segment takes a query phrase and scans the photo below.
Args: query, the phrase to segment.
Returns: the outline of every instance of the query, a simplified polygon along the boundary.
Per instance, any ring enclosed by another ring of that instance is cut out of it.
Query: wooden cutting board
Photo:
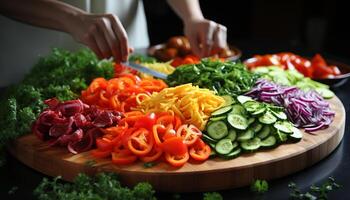
[[[331,153],[338,145],[341,141],[343,137],[345,126],[345,110],[343,105],[337,97],[335,97],[329,101],[331,105],[331,109],[336,112],[335,119],[328,129],[317,131],[313,136],[312,134],[304,133],[303,139],[297,143],[283,144],[274,149],[243,154],[237,158],[230,160],[224,160],[219,158],[211,159],[203,163],[188,163],[181,168],[174,168],[163,162],[160,163],[150,168],[144,168],[143,164],[140,162],[127,166],[118,166],[111,163],[109,159],[102,159],[96,160],[87,152],[76,155],[69,153],[66,148],[60,147],[47,147],[47,143],[42,142],[35,136],[31,134],[20,137],[9,146],[9,150],[11,154],[28,166],[49,176],[56,176],[60,175],[66,180],[71,181],[78,173],[83,172],[89,174],[94,174],[101,171],[111,171],[119,173],[122,182],[130,187],[141,181],[146,181],[152,184],[155,189],[160,191],[177,192],[211,191],[232,188],[249,185],[255,179],[272,179],[282,177],[301,170],[316,163]],[[95,161],[95,164],[91,165],[91,161]]]

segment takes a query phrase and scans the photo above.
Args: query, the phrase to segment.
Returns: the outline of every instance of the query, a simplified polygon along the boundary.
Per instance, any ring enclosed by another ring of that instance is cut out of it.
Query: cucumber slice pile
[[[214,152],[212,156],[219,156],[226,159],[231,159],[237,157],[243,152],[250,152],[265,148],[271,148],[275,147],[279,144],[289,140],[294,142],[299,141],[302,137],[301,131],[293,126],[291,122],[287,120],[287,116],[282,107],[275,106],[264,103],[258,102],[249,97],[243,96],[238,96],[236,99],[229,96],[225,96],[225,106],[213,112],[211,118],[210,118],[203,136],[203,138],[211,147],[213,152]]]

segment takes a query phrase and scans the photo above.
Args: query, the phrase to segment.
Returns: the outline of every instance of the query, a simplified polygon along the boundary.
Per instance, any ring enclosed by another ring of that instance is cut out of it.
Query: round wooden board
[[[68,149],[61,147],[47,147],[47,143],[42,142],[32,134],[26,135],[16,140],[9,147],[9,151],[17,158],[25,164],[47,175],[54,176],[60,175],[66,180],[71,181],[79,173],[83,172],[89,174],[93,174],[102,171],[111,171],[119,173],[122,182],[130,187],[142,181],[146,181],[152,184],[154,188],[160,191],[179,192],[212,191],[249,185],[255,179],[272,179],[281,177],[296,172],[314,164],[329,155],[338,145],[342,139],[345,127],[345,112],[344,107],[339,98],[335,97],[329,101],[332,108],[336,113],[335,119],[329,128],[323,130],[317,131],[315,135],[304,133],[303,139],[297,143],[283,144],[274,149],[243,154],[237,158],[231,160],[215,159],[211,159],[203,163],[188,163],[181,168],[174,168],[162,162],[150,168],[144,168],[143,164],[140,162],[127,166],[118,166],[111,163],[109,159],[95,160],[97,162],[91,166],[86,163],[94,160],[89,154],[89,152],[73,155],[66,150]]]

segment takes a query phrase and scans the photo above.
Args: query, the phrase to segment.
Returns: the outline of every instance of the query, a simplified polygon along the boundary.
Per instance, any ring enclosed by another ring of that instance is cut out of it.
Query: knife
[[[151,69],[136,63],[132,62],[128,62],[130,61],[126,62],[122,63],[122,64],[127,66],[140,72],[148,74],[161,79],[165,80],[167,79],[167,75]]]

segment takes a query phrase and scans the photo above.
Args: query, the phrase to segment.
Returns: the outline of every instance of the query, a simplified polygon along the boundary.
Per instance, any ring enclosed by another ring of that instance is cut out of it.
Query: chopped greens
[[[154,195],[155,192],[150,184],[144,182],[138,183],[135,187],[131,189],[122,186],[118,179],[117,175],[112,173],[101,173],[92,178],[84,174],[79,174],[75,179],[73,183],[62,183],[59,176],[51,181],[45,178],[34,191],[34,195],[40,200],[77,200],[75,199],[100,200],[118,199],[139,200],[141,199],[146,200],[151,200],[156,199]]]
[[[208,193],[204,193],[203,196],[203,200],[223,200],[223,198],[220,193],[216,192],[206,192]]]
[[[175,86],[187,83],[191,83],[200,87],[210,89],[221,95],[232,95],[236,96],[245,92],[249,91],[254,84],[258,77],[258,75],[252,73],[247,70],[245,65],[239,62],[232,62],[228,61],[226,62],[206,60],[204,59],[198,64],[191,64],[182,66],[177,68],[172,74],[168,75],[167,81],[170,86]]]
[[[261,194],[267,192],[269,188],[268,184],[266,180],[260,180],[258,179],[254,181],[251,185],[251,191],[255,192],[256,193]]]

